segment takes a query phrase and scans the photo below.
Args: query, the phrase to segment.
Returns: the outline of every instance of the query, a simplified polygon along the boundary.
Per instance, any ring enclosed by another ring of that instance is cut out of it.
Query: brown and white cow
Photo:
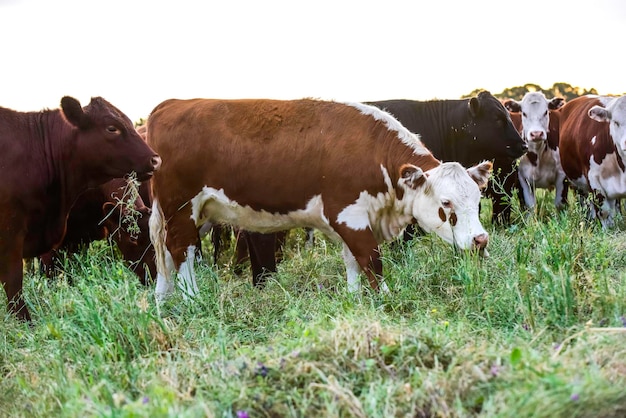
[[[233,224],[246,230],[267,233],[299,227],[313,227],[342,242],[350,292],[360,289],[359,271],[364,272],[373,289],[377,289],[383,272],[379,243],[395,239],[414,219],[427,232],[435,232],[446,241],[463,250],[485,250],[489,237],[479,220],[480,187],[486,186],[492,166],[491,162],[483,162],[467,170],[455,162],[441,163],[423,145],[418,138],[387,113],[375,107],[356,103],[348,104],[315,100],[216,100],[208,99],[172,100],[160,103],[148,117],[148,142],[163,158],[163,165],[153,178],[153,205],[149,228],[157,259],[157,276],[156,297],[160,301],[174,290],[176,272],[183,278],[177,285],[189,296],[197,292],[193,263],[199,226],[208,221]]]
[[[109,238],[115,242],[123,258],[131,270],[135,272],[142,284],[146,285],[156,278],[156,267],[153,248],[149,236],[149,219],[151,212],[139,193],[146,195],[146,189],[150,187],[149,181],[141,183],[138,188],[128,179],[117,178],[81,194],[71,209],[67,221],[66,233],[62,242],[57,248],[40,256],[41,268],[50,278],[60,265],[59,252],[74,253],[92,242]],[[151,204],[148,199],[147,204]]]
[[[0,165],[2,172],[0,179],[0,278],[8,299],[8,310],[24,320],[31,320],[22,296],[23,278],[23,259],[37,257],[59,245],[65,234],[67,216],[73,204],[81,193],[115,178],[123,177],[130,172],[136,172],[139,180],[147,180],[161,164],[160,158],[141,138],[126,115],[102,98],[96,96],[84,109],[76,99],[68,96],[62,98],[60,109],[31,112],[20,112],[0,107]]]
[[[604,228],[613,227],[616,201],[626,197],[626,169],[624,163],[626,159],[626,96],[615,97],[595,96],[589,95],[575,98],[564,105],[560,110],[560,153],[561,163],[565,173],[581,198],[591,195],[591,210],[590,215],[600,220]]]
[[[542,92],[527,92],[521,101],[509,100],[505,101],[504,105],[511,113],[511,119],[527,144],[529,150],[520,159],[517,171],[524,205],[528,210],[533,210],[536,204],[536,196],[535,192],[537,188],[555,190],[555,205],[558,210],[563,209],[567,203],[567,196],[569,189],[567,178],[561,166],[559,151],[559,112],[554,112],[564,104],[564,99],[559,97],[548,100]]]

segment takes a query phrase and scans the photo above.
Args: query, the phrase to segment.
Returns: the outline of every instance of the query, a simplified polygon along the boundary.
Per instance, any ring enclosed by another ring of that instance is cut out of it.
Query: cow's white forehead
[[[423,144],[420,139],[418,134],[413,133],[406,128],[396,119],[389,113],[374,106],[356,102],[347,102],[343,104],[354,107],[362,113],[373,117],[377,120],[384,122],[389,130],[397,132],[399,139],[406,145],[412,148],[416,154],[423,155],[431,154],[430,152]]]
[[[457,199],[463,204],[473,204],[475,199],[480,199],[480,191],[477,184],[469,175],[464,167],[460,164],[456,162],[446,162],[435,168],[428,171],[429,177],[432,187],[439,191],[443,194],[447,194]]]
[[[543,93],[539,92],[530,92],[526,93],[521,102],[522,108],[527,108],[529,105],[535,108],[539,108],[539,107],[547,109],[548,105],[548,101]]]
[[[612,119],[623,120],[626,116],[626,96],[621,96],[613,99],[606,105],[605,104],[606,109],[610,111]]]

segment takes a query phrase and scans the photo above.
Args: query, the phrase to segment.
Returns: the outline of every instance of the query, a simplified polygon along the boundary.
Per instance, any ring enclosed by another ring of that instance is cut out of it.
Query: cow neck
[[[74,156],[77,139],[78,130],[64,120],[59,110],[41,112],[39,122],[40,135],[42,139],[47,170],[47,187],[59,190],[61,194],[60,204],[62,213],[68,211],[80,194],[87,190],[90,186],[81,164]]]
[[[425,129],[422,135],[426,144],[433,154],[439,158],[445,154],[447,160],[457,160],[457,153],[462,150],[457,149],[457,139],[461,138],[467,135],[468,128],[471,121],[469,117],[468,107],[466,100],[433,100],[423,102],[425,118],[428,121],[432,121],[429,127]]]

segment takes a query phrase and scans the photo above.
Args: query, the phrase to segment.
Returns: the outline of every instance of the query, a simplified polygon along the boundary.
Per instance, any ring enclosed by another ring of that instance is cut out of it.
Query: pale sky
[[[532,83],[548,88],[558,81],[585,88],[594,88],[601,94],[623,94],[626,90],[624,39],[626,35],[626,0],[475,0],[379,0],[319,0],[315,1],[243,0],[105,0],[0,0],[0,106],[26,111],[58,107],[62,95],[75,96],[85,106],[92,96],[103,96],[135,121],[148,115],[156,105],[167,98],[262,98],[295,99],[305,97],[345,101],[363,101],[402,98],[420,100],[457,98],[480,87],[497,94],[506,88]]]

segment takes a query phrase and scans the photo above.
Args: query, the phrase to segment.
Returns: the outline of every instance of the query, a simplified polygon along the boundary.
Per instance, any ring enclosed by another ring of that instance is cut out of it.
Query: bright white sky
[[[421,100],[434,99],[455,99],[480,87],[499,94],[504,88],[534,83],[546,88],[558,81],[585,88],[596,88],[600,94],[620,94],[626,92],[624,40],[626,25],[626,1],[622,0],[446,0],[317,0],[312,1],[282,0],[0,0],[0,106],[26,111],[58,107],[62,95],[72,95],[86,105],[91,96],[103,96],[135,121],[146,116],[162,99],[195,97],[238,98],[260,97],[286,99],[309,97],[346,101],[360,101],[405,98]]]

